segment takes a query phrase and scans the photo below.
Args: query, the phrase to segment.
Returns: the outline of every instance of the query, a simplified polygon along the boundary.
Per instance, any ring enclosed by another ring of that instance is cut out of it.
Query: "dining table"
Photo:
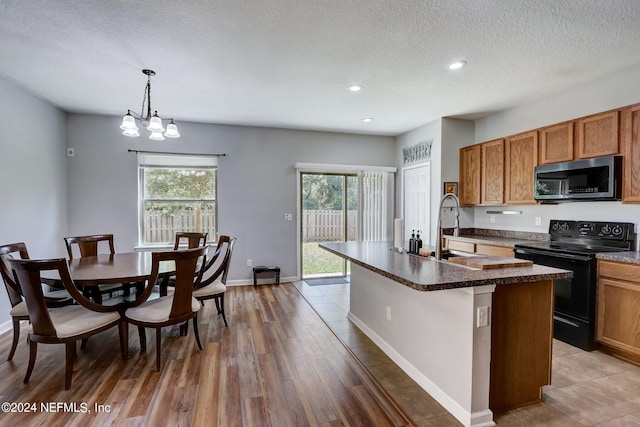
[[[145,283],[150,278],[152,267],[152,251],[136,251],[111,254],[102,254],[68,260],[70,274],[76,285],[87,296],[98,298],[99,292],[92,292],[91,288],[99,285],[120,284],[135,284],[137,295],[141,293]],[[159,268],[159,277],[166,283],[171,275],[175,274],[175,265],[173,261],[161,262]],[[48,284],[60,279],[56,272],[52,271],[43,273],[42,277]]]

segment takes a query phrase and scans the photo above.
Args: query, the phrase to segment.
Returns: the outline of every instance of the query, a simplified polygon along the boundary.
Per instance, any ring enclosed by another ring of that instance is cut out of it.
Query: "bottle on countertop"
[[[420,237],[420,234],[421,230],[418,230],[417,233],[416,241],[415,245],[415,253],[418,254],[419,254],[420,250],[422,247],[422,241]]]
[[[412,230],[412,232],[411,236],[409,240],[409,253],[413,253],[412,254],[417,252],[416,247],[415,230]]]

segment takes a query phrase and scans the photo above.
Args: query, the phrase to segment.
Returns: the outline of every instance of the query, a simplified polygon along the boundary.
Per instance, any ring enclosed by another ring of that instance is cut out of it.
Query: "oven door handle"
[[[525,249],[515,248],[514,250],[515,254],[523,254],[525,255],[530,254],[534,254],[552,257],[557,258],[561,258],[579,261],[591,261],[593,257],[582,255],[571,254],[551,252],[542,251],[531,249]]]

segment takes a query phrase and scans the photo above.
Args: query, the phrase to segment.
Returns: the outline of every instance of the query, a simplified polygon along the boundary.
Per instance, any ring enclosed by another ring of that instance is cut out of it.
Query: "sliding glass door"
[[[319,242],[340,242],[357,240],[358,230],[358,177],[354,174],[301,173],[301,225],[302,251],[301,264],[302,278],[337,277],[344,277],[348,274],[346,261],[342,258],[334,255],[318,247]]]

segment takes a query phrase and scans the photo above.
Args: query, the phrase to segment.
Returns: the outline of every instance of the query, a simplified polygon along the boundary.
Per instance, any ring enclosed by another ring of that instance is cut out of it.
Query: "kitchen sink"
[[[464,251],[455,250],[443,249],[442,254],[442,260],[447,260],[454,257],[467,257],[476,256],[478,255],[474,253],[462,252]],[[432,251],[431,254],[432,257],[435,257],[435,251]]]

